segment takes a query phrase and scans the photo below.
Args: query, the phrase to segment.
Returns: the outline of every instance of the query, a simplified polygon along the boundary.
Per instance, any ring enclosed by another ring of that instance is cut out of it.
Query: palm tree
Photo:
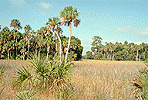
[[[59,50],[60,58],[60,64],[61,62],[61,41],[59,33],[62,33],[62,30],[59,26],[61,23],[59,18],[57,17],[58,18],[54,17],[51,19],[49,18],[47,23],[45,23],[51,27],[49,28],[53,30],[53,34],[54,32],[58,38],[60,45],[60,52]],[[51,31],[51,30],[50,29],[50,31]]]
[[[37,44],[39,47],[39,51],[38,55],[40,56],[40,52],[41,52],[43,46],[45,46],[46,42],[44,38],[45,36],[44,27],[41,27],[40,30],[37,30],[37,35],[35,39],[37,40]]]
[[[29,34],[32,29],[31,29],[30,25],[27,25],[24,27],[25,33],[26,34],[24,38],[26,38],[26,41],[28,41],[28,50],[27,61],[28,59],[29,53],[30,41],[31,37],[32,38],[31,34]]]
[[[17,36],[19,35],[16,34],[17,28],[18,30],[23,28],[21,26],[19,20],[15,19],[14,19],[12,21],[11,19],[10,27],[14,27],[14,32],[15,36],[14,34],[14,39],[16,39],[16,44],[17,42]],[[16,47],[16,57],[17,55],[17,45]]]
[[[74,10],[73,7],[70,6],[65,8],[64,9],[61,13],[60,18],[61,16],[62,20],[61,24],[67,26],[69,26],[70,31],[69,36],[69,38],[67,50],[65,58],[65,64],[67,61],[67,57],[69,49],[71,37],[71,23],[74,22],[74,26],[77,27],[79,25],[80,21],[80,20],[76,18],[79,16],[79,12],[78,14],[76,7]]]
[[[38,39],[37,41],[38,36],[33,36],[32,39],[32,45],[34,46],[33,49],[35,49],[36,54],[37,56],[37,47],[38,49],[37,45]]]
[[[25,60],[25,54],[26,50],[25,47],[27,44],[27,43],[25,39],[21,39],[23,40],[20,40],[18,44],[20,47],[21,48],[22,48],[20,51],[22,55],[23,53],[23,60]]]
[[[12,40],[10,41],[5,44],[4,43],[3,50],[6,50],[7,52],[7,58],[9,61],[10,55],[9,57],[10,51],[12,48],[13,50],[14,40]]]
[[[1,32],[1,37],[0,38],[1,44],[0,42],[2,49],[1,47],[1,51],[3,49],[2,53],[3,52],[6,50],[7,52],[7,59],[9,59],[9,53],[11,45],[10,40],[10,39],[9,35],[10,31],[8,27],[4,27]]]
[[[47,50],[47,58],[48,60],[49,50],[50,52],[50,47],[52,44],[53,38],[51,34],[49,34],[46,36],[46,40]]]

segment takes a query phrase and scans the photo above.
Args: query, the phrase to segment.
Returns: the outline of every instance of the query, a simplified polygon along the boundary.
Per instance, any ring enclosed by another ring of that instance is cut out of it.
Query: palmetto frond
[[[14,84],[14,86],[22,83],[26,80],[29,79],[30,80],[32,76],[29,69],[27,69],[24,67],[21,68],[16,70],[17,75],[13,78],[15,79],[14,82],[13,86]]]

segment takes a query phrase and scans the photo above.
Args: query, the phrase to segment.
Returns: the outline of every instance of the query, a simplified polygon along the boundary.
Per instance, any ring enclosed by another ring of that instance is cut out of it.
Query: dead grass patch
[[[75,90],[74,94],[72,94],[73,96],[74,97],[70,99],[77,100],[96,100],[100,99],[109,100],[131,100],[135,99],[133,93],[133,92],[135,88],[131,82],[138,74],[138,70],[142,68],[143,67],[145,67],[144,62],[128,61],[106,61],[88,60],[84,60],[82,61],[74,61],[75,66],[72,70],[71,79],[72,84]],[[16,93],[17,92],[12,89],[12,78],[14,74],[14,70],[19,67],[22,66],[26,66],[30,64],[28,61],[16,60],[0,60],[0,67],[4,66],[6,70],[5,71],[0,80],[0,90],[4,87],[5,87],[0,97],[1,100],[6,100],[12,99],[16,100]],[[46,92],[38,92],[38,95],[35,96],[41,97],[42,100],[46,100],[51,99],[49,100],[54,100],[51,95]]]

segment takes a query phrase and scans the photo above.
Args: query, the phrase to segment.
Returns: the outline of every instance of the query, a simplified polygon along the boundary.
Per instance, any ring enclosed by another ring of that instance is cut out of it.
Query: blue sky
[[[93,36],[98,36],[98,35],[102,37],[102,43],[107,42],[111,42],[115,43],[116,41],[121,42],[127,41],[129,42],[133,42],[138,44],[142,42],[148,42],[148,4],[147,0],[72,0],[74,1],[66,0],[13,0],[0,0],[0,25],[3,27],[8,26],[9,28],[12,19],[17,19],[21,22],[21,26],[23,27],[28,24],[31,26],[34,31],[36,31],[42,27],[45,26],[45,22],[47,22],[49,17],[50,18],[55,17],[59,17],[61,12],[65,7],[70,6],[76,7],[80,13],[79,17],[81,21],[80,26],[79,24],[78,28],[72,27],[72,35],[81,39],[82,43],[84,47],[83,56],[87,50],[90,50]],[[63,26],[62,28],[64,32],[63,31],[63,35],[68,36],[69,36],[69,28]],[[24,29],[22,29],[21,32],[24,32]]]

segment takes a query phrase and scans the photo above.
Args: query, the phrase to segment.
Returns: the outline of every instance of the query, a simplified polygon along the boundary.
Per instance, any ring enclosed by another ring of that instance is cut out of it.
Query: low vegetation
[[[29,98],[33,100],[34,99],[42,99],[40,100],[47,99],[69,99],[74,100],[79,99],[87,99],[85,100],[92,99],[124,99],[128,100],[135,99],[135,97],[134,92],[136,88],[131,81],[135,79],[135,78],[139,79],[138,74],[139,70],[145,67],[146,67],[144,63],[145,62],[123,61],[104,61],[90,60],[86,60],[74,62],[74,67],[69,67],[69,64],[66,68],[70,68],[70,75],[69,73],[67,69],[64,69],[68,72],[67,77],[65,72],[60,74],[59,71],[61,72],[61,68],[63,69],[64,66],[59,64],[55,61],[51,62],[46,62],[46,60],[33,59],[32,63],[31,63],[27,61],[7,60],[2,60],[0,61],[1,65],[5,67],[4,73],[2,75],[0,81],[0,86],[1,84],[0,90],[2,90],[1,97],[2,100],[10,99]],[[27,74],[22,77],[22,78],[15,75],[23,76],[14,71],[20,72],[16,69],[23,69],[21,71],[24,71],[24,73],[26,69],[28,74]],[[51,70],[51,68],[55,68],[53,73],[51,74],[49,70]],[[15,76],[15,83],[19,83],[14,85],[11,84],[14,83],[14,79],[12,82],[12,80]],[[25,77],[25,81],[23,77],[28,75],[28,78]],[[31,79],[34,80],[31,84]],[[62,76],[56,76],[58,75],[64,75]],[[21,82],[17,81],[21,79]],[[139,92],[140,93],[135,95],[137,95],[142,94]],[[45,67],[42,66],[43,63]],[[51,63],[52,65],[53,67],[51,67]],[[46,70],[48,70],[48,74]],[[54,76],[55,74],[55,77],[51,77]],[[55,66],[57,67],[56,69]]]
[[[139,71],[140,73],[140,79],[143,84],[142,89],[142,95],[143,99],[148,100],[148,64],[146,62],[147,67],[144,68]]]

